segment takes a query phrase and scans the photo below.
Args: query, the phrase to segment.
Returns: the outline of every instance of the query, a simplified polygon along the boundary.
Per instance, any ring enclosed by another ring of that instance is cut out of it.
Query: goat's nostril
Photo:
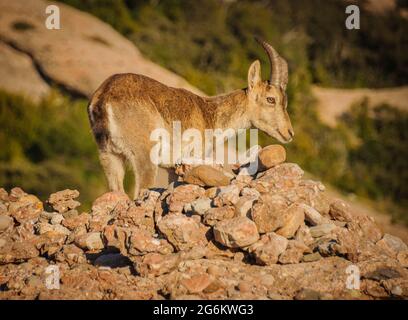
[[[294,131],[291,129],[288,130],[290,136],[293,137],[294,135]]]

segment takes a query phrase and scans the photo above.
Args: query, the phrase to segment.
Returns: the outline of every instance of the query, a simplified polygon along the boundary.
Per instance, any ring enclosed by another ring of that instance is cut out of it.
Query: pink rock
[[[213,229],[215,240],[225,246],[234,248],[239,247],[245,247],[250,245],[257,241],[259,238],[257,227],[253,221],[245,217],[236,217],[236,218],[224,220],[216,224]]]
[[[207,288],[211,283],[211,279],[207,273],[203,273],[201,274],[196,274],[185,278],[180,281],[181,284],[186,288],[189,293],[197,293],[201,292]]]
[[[222,207],[217,207],[208,209],[204,215],[203,222],[208,225],[213,226],[220,221],[233,218],[235,215],[235,211],[234,207],[230,206],[226,206]]]
[[[211,187],[218,186],[224,186],[228,185],[231,179],[220,170],[208,165],[201,165],[193,168],[184,175],[184,181],[188,183],[197,185],[202,186],[207,186]]]
[[[103,249],[104,248],[104,244],[102,240],[101,233],[99,232],[92,232],[80,236],[75,239],[75,244],[79,246],[80,248],[91,251]]]
[[[169,207],[169,211],[174,212],[182,212],[183,208],[184,208],[185,204],[189,203],[205,195],[204,189],[199,186],[190,184],[188,185],[183,185],[176,187],[171,195],[167,199],[167,203]]]
[[[25,221],[29,221],[36,222],[43,210],[43,205],[41,201],[36,197],[32,195],[24,195],[20,197],[15,202],[11,202],[8,209],[9,213],[14,219],[20,223],[24,223]]]
[[[163,239],[159,239],[155,238],[148,232],[145,230],[142,229],[138,230],[133,230],[129,237],[126,245],[128,249],[128,253],[131,255],[140,255],[149,253],[154,252],[162,254],[169,254],[173,252],[173,248],[167,241]]]
[[[180,261],[180,255],[178,254],[163,255],[158,253],[148,253],[135,262],[135,268],[142,277],[153,276],[157,276],[168,273],[173,270],[177,267]]]
[[[15,263],[20,263],[27,260],[37,257],[39,253],[34,244],[27,242],[14,242],[12,243],[8,243],[0,248],[0,264]]]
[[[313,237],[311,236],[309,228],[305,225],[301,225],[296,233],[295,237],[295,241],[296,240],[302,243],[303,243],[307,246],[311,245],[314,241]]]
[[[112,214],[114,210],[115,212],[119,212],[123,210],[127,210],[130,203],[129,197],[125,193],[117,191],[112,191],[114,192],[109,192],[102,195],[95,200],[92,205],[92,215],[99,215],[97,214],[105,215]]]
[[[408,250],[408,248],[406,244],[399,238],[395,236],[393,236],[389,234],[385,234],[382,239],[377,242],[376,245],[383,249],[384,251],[392,257],[396,258],[399,252]]]
[[[283,225],[283,227],[277,230],[276,233],[287,238],[292,238],[301,225],[304,224],[304,212],[302,208],[296,205],[291,205],[285,213],[285,219]]]
[[[300,168],[298,165],[291,163],[283,163],[272,168],[262,173],[260,177],[259,177],[251,183],[251,186],[261,193],[266,193],[275,188],[281,189],[290,188],[297,186],[300,182],[304,172]]]
[[[83,226],[88,226],[89,222],[90,215],[86,213],[82,213],[82,214],[75,216],[69,217],[64,219],[61,224],[65,227],[69,229],[69,230],[73,230],[78,227]]]
[[[301,260],[305,252],[310,253],[311,253],[311,251],[306,245],[299,241],[295,240],[290,240],[286,249],[280,256],[279,258],[279,262],[283,264],[292,264],[299,263]]]
[[[66,190],[61,191],[51,194],[47,202],[53,207],[53,209],[60,213],[63,213],[76,208],[81,204],[77,201],[73,199],[76,199],[79,195],[79,191],[75,190],[66,189]]]
[[[405,251],[400,251],[397,255],[397,259],[402,266],[406,268],[408,268],[408,250],[403,250]]]
[[[263,148],[258,155],[260,167],[261,170],[265,170],[273,167],[284,162],[286,159],[286,152],[284,147],[280,145],[270,145]]]
[[[286,249],[288,245],[288,241],[286,238],[279,235],[275,233],[271,232],[266,234],[261,237],[261,239],[249,247],[249,251],[255,255],[256,260],[258,264],[263,265],[272,265],[277,263],[279,257]]]
[[[201,245],[205,245],[207,242],[205,235],[205,229],[201,227],[199,223],[194,219],[183,215],[169,214],[164,217],[158,224],[159,229],[166,237],[169,242],[178,250],[186,250],[190,249],[195,246]]]
[[[332,218],[339,221],[344,221],[348,222],[352,220],[352,216],[350,212],[350,208],[344,201],[340,200],[336,200],[330,204],[330,209],[329,213]]]
[[[252,209],[251,214],[252,219],[255,223],[260,233],[266,233],[274,231],[279,228],[283,226],[284,222],[283,214],[288,208],[286,199],[281,196],[277,195],[263,194],[254,205]]]
[[[221,186],[220,191],[216,197],[215,196],[214,202],[215,206],[221,207],[224,206],[233,205],[237,203],[239,199],[240,189],[237,185],[228,185],[230,186],[222,187]]]
[[[0,202],[7,202],[9,201],[9,197],[7,192],[4,188],[0,188]]]

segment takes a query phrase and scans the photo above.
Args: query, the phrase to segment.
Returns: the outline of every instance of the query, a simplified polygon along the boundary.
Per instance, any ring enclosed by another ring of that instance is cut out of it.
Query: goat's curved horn
[[[271,45],[265,41],[259,39],[259,38],[255,37],[256,41],[262,45],[266,52],[268,56],[270,63],[271,70],[270,73],[270,78],[269,82],[273,85],[280,86],[285,89],[287,85],[288,79],[288,66],[285,60],[281,57],[279,55],[275,49]]]

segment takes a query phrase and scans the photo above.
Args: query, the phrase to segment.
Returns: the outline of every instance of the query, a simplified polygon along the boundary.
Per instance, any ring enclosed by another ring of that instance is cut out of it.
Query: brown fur
[[[135,174],[136,183],[135,192],[136,198],[141,188],[153,187],[157,173],[157,167],[150,162],[150,151],[154,144],[150,139],[150,134],[154,129],[163,128],[171,132],[173,121],[181,121],[182,129],[195,128],[202,132],[206,129],[247,128],[254,126],[283,142],[289,142],[294,134],[286,110],[286,93],[281,89],[262,81],[260,77],[260,65],[258,60],[251,65],[248,76],[249,85],[248,89],[238,90],[228,94],[214,97],[201,97],[186,90],[169,87],[157,81],[142,75],[132,74],[118,74],[107,79],[95,92],[88,106],[88,113],[94,135],[99,147],[101,162],[107,176],[110,190],[123,190],[124,161],[129,161]],[[270,96],[274,97],[276,104],[271,106],[265,99]]]

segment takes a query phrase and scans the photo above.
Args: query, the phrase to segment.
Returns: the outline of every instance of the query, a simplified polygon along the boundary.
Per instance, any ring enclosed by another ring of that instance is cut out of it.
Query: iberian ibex
[[[140,189],[154,186],[158,168],[150,160],[150,151],[154,143],[150,139],[150,133],[157,128],[164,128],[171,132],[172,121],[181,121],[182,130],[188,128],[195,128],[201,131],[213,128],[225,129],[230,128],[235,130],[254,127],[259,129],[283,143],[290,142],[294,134],[287,110],[287,101],[286,88],[288,80],[288,68],[286,62],[269,43],[260,41],[270,60],[271,68],[269,81],[262,81],[260,61],[256,60],[251,65],[248,72],[248,88],[213,97],[202,97],[183,89],[172,88],[143,75],[131,74],[116,74],[107,79],[95,92],[89,103],[88,112],[92,129],[99,148],[100,160],[106,175],[110,190],[115,191],[124,191],[123,183],[125,172],[125,162],[129,162],[135,175],[135,198],[139,195]]]

